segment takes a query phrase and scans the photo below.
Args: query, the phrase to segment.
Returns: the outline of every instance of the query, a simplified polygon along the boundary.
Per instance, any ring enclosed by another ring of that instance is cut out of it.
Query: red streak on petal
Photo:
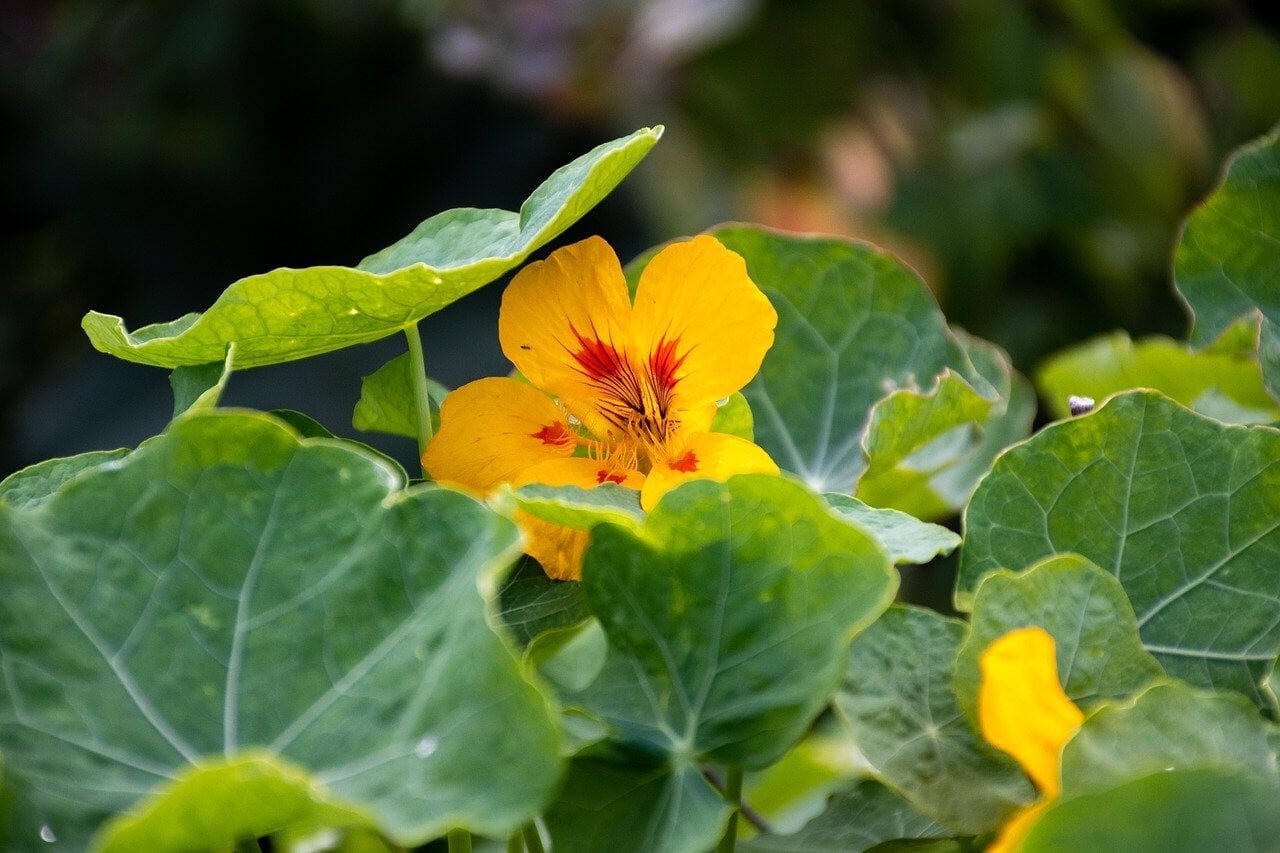
[[[607,481],[622,485],[626,479],[626,473],[611,473],[606,469],[601,469],[597,474],[597,483],[602,484]]]
[[[594,338],[588,338],[573,330],[582,348],[572,356],[589,378],[595,380],[618,375],[622,371],[623,361],[621,354],[611,345]]]
[[[668,466],[673,470],[688,473],[696,472],[698,469],[698,460],[696,455],[693,450],[688,450],[678,458],[668,461]]]
[[[649,366],[655,385],[662,391],[669,392],[676,384],[676,373],[683,364],[686,355],[677,355],[676,351],[679,344],[679,338],[670,341],[663,339],[657,344],[649,359]]]
[[[565,445],[573,442],[573,438],[563,423],[558,421],[543,426],[540,430],[530,435],[546,444],[551,445]]]

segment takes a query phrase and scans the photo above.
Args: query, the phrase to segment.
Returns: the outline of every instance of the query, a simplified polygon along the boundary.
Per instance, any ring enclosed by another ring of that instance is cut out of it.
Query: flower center
[[[574,329],[580,348],[572,354],[579,371],[597,389],[598,395],[594,402],[601,415],[617,432],[619,441],[632,443],[651,460],[663,457],[668,443],[678,430],[681,421],[672,416],[671,403],[679,369],[685,358],[677,354],[678,340],[661,340],[644,364],[638,367],[626,353],[594,337],[586,336]]]

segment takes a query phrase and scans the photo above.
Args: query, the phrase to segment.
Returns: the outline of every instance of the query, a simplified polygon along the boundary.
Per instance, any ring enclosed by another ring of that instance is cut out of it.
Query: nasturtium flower
[[[641,506],[649,511],[668,490],[694,477],[724,479],[736,473],[779,471],[766,452],[753,443],[731,435],[709,432],[719,402],[752,380],[773,340],[777,312],[749,277],[743,259],[707,235],[669,245],[652,258],[640,276],[633,302],[618,258],[604,240],[595,237],[561,249],[520,271],[503,294],[498,335],[505,354],[529,383],[510,378],[486,378],[461,387],[447,397],[441,409],[441,428],[422,456],[424,466],[434,479],[485,494],[503,483],[596,486],[610,481],[640,491]],[[517,518],[526,534],[526,548],[553,578],[576,579],[588,536],[520,514]]]
[[[1040,795],[1035,802],[1015,813],[1003,826],[988,851],[1016,851],[1033,824],[1060,795],[1060,765],[1062,749],[1083,722],[1083,713],[1066,695],[1059,680],[1053,638],[1039,626],[1012,630],[991,643],[980,657],[979,721],[983,736],[989,743],[1014,757],[1036,786]]]

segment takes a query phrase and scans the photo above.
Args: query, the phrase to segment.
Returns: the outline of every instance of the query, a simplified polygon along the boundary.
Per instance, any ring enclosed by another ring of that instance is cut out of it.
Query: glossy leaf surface
[[[188,414],[127,458],[87,469],[26,510],[0,505],[0,648],[5,676],[0,693],[0,751],[40,822],[67,839],[180,778],[191,766],[260,749],[305,770],[320,795],[370,815],[390,836],[414,844],[456,825],[502,834],[520,825],[547,802],[558,774],[558,739],[545,698],[523,678],[508,643],[492,629],[497,583],[516,550],[516,528],[466,496],[442,490],[403,491],[400,476],[374,456],[328,439],[303,439],[269,416],[236,411]]]
[[[318,266],[301,269],[282,268],[236,281],[205,311],[129,332],[120,317],[90,311],[82,324],[94,347],[125,360],[169,368],[222,361],[228,343],[236,343],[235,364],[240,369],[289,361],[387,337],[431,314],[519,265],[528,255],[563,231],[607,195],[654,146],[662,128],[645,129],[598,147],[556,171],[526,199],[519,212],[464,208],[447,211],[425,220],[413,233],[354,267]]]

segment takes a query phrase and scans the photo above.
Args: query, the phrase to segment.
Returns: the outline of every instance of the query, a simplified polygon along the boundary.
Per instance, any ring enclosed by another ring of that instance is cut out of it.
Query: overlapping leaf
[[[545,698],[522,677],[510,647],[491,627],[498,578],[517,547],[515,527],[465,496],[441,490],[402,491],[400,477],[373,456],[331,440],[302,440],[270,416],[201,411],[176,420],[169,431],[126,458],[89,467],[25,509],[0,504],[0,573],[6,593],[0,601],[0,743],[8,772],[27,798],[29,825],[43,825],[72,849],[84,843],[84,832],[148,794],[184,777],[194,767],[269,753],[305,770],[306,797],[365,815],[403,843],[419,842],[457,824],[500,835],[521,824],[544,806],[558,777],[558,739]],[[130,828],[128,838],[161,838],[171,830],[162,801],[148,808],[161,824]],[[261,790],[248,783],[240,797],[267,797],[280,780],[267,772]],[[252,833],[279,830],[275,823],[233,830]]]
[[[222,362],[228,343],[236,343],[235,367],[241,369],[293,360],[383,338],[431,314],[519,265],[528,255],[571,225],[606,195],[627,175],[659,138],[662,128],[644,129],[598,147],[555,172],[529,196],[519,211],[456,209],[428,218],[411,234],[353,268],[338,266],[279,269],[233,283],[207,311],[128,332],[121,317],[89,312],[82,324],[94,347],[126,360],[168,368]]]
[[[1275,397],[1280,388],[1280,349],[1271,345],[1280,335],[1280,228],[1280,132],[1274,132],[1237,150],[1229,162],[1223,184],[1188,218],[1175,253],[1173,273],[1176,287],[1193,315],[1191,343],[1199,347],[1208,346],[1242,316],[1261,319],[1259,354],[1268,388]]]
[[[1019,769],[980,740],[959,705],[951,687],[952,669],[965,629],[963,623],[923,609],[893,606],[853,642],[843,683],[835,704],[847,720],[854,740],[878,773],[922,814],[960,833],[977,833],[991,828],[1019,805],[1030,801],[1035,794]]]
[[[1264,426],[1230,426],[1195,414],[1150,391],[1119,395],[1093,414],[1056,424],[1004,454],[976,492],[965,515],[965,537],[956,594],[957,604],[968,609],[979,578],[998,567],[1025,567],[1045,557],[1064,552],[1078,552],[1119,579],[1135,611],[1143,644],[1169,673],[1204,687],[1237,690],[1263,705],[1260,683],[1270,671],[1280,645],[1280,603],[1273,572],[1280,559],[1280,431]]]
[[[964,341],[951,334],[933,298],[916,275],[892,257],[863,244],[839,239],[788,235],[745,226],[731,226],[714,231],[716,238],[745,258],[751,275],[780,313],[775,342],[755,380],[743,391],[754,413],[756,439],[784,469],[796,473],[815,490],[851,493],[873,457],[883,469],[877,477],[911,479],[906,473],[889,473],[914,454],[958,427],[968,430],[965,440],[978,441],[982,422],[1005,410],[1005,401],[984,370],[975,364]],[[958,386],[947,382],[947,396],[927,423],[902,413],[877,432],[885,441],[863,442],[874,405],[896,390],[927,398],[936,393],[936,378],[950,369]],[[909,494],[897,495],[891,484],[878,489],[876,495],[907,511],[917,509],[923,499]],[[966,452],[953,450],[951,456],[928,470],[929,477],[960,461]],[[922,427],[912,433],[910,445],[888,439],[905,431],[909,421]],[[1006,389],[1009,368],[1004,362]],[[920,482],[906,485],[919,491]]]

